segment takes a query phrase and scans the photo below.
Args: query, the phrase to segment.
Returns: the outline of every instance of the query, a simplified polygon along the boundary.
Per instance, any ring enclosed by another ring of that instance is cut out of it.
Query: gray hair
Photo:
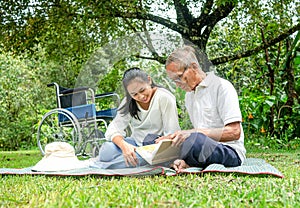
[[[178,64],[180,64],[180,66],[188,66],[192,63],[196,63],[200,70],[207,71],[209,71],[211,66],[213,66],[211,62],[208,59],[205,53],[204,53],[199,50],[194,50],[196,49],[191,46],[185,45],[184,46],[173,51],[168,57],[166,61],[165,66],[167,66],[171,63],[174,62]]]
[[[181,65],[188,66],[192,63],[196,63],[199,67],[199,64],[197,58],[195,54],[195,49],[190,46],[184,46],[181,48],[179,48],[173,51],[169,56],[166,61],[165,66],[169,65],[170,63],[174,62]]]

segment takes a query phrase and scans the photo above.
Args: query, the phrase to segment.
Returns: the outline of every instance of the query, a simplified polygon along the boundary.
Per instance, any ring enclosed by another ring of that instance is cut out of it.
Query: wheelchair
[[[71,89],[60,86],[54,82],[47,85],[49,87],[55,86],[57,108],[51,110],[44,115],[38,126],[37,137],[38,146],[42,154],[45,155],[45,146],[49,143],[56,141],[60,141],[69,143],[74,147],[76,156],[93,157],[97,156],[102,143],[106,141],[104,133],[109,123],[115,116],[117,112],[117,108],[120,103],[120,98],[118,94],[113,92],[98,94],[95,95],[94,90],[88,87],[83,87]],[[101,101],[109,98],[109,101],[103,102],[101,105]],[[109,106],[106,108],[101,108],[101,106]]]

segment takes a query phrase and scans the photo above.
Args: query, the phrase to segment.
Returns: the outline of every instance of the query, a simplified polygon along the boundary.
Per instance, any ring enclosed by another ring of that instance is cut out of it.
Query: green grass
[[[142,177],[98,177],[94,176],[78,177],[29,176],[19,176],[7,175],[1,177],[0,188],[0,207],[218,207],[300,207],[300,187],[299,183],[300,179],[300,151],[289,152],[269,151],[253,151],[248,153],[248,157],[255,157],[264,159],[282,172],[286,176],[283,179],[270,176],[259,176],[228,174],[212,174],[208,173],[201,175],[160,176]],[[42,158],[38,151],[20,151],[16,152],[0,152],[0,167],[13,168],[20,168],[32,166]]]

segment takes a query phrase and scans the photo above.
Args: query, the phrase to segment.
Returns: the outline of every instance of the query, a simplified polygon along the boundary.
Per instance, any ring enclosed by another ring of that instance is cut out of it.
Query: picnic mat
[[[193,174],[210,173],[208,172],[217,173],[234,173],[250,175],[269,175],[282,178],[284,177],[282,173],[273,166],[266,162],[265,160],[256,158],[247,158],[242,166],[234,167],[224,167],[223,165],[215,164],[210,165],[204,169],[194,167],[188,168],[183,171],[179,173],[169,168],[159,166],[155,167],[151,166],[146,166],[134,168],[116,169],[108,169],[88,168],[84,168],[65,171],[47,172],[40,172],[32,171],[31,167],[19,169],[13,168],[0,168],[0,175],[40,175],[63,176],[85,176],[89,175],[108,176],[140,176],[159,175],[174,176],[180,174]]]

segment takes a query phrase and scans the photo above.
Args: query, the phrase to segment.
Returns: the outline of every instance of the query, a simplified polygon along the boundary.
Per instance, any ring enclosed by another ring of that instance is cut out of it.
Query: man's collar
[[[212,71],[208,72],[207,71],[205,79],[201,81],[197,87],[195,88],[195,92],[196,91],[201,88],[205,88],[209,86],[209,85],[212,81],[214,76],[214,72]]]

